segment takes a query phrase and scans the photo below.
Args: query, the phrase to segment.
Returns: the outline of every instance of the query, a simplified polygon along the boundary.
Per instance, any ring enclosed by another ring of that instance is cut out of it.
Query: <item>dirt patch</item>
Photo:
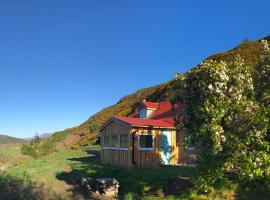
[[[189,189],[190,189],[194,188],[194,184],[189,177],[177,177],[177,178],[170,180],[165,187],[164,190],[165,195],[167,196],[169,195],[178,196],[185,191]]]
[[[81,139],[82,138],[78,135],[71,135],[69,136],[62,141],[58,143],[57,143],[56,147],[57,149],[61,149],[63,146],[66,147],[70,147],[74,144],[78,143]]]

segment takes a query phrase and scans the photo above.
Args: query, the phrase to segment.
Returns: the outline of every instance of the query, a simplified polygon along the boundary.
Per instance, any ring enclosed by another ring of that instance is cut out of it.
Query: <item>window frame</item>
[[[139,118],[143,119],[147,118],[147,109],[143,107],[141,108],[140,109],[139,114]]]
[[[103,135],[103,148],[108,147],[111,147],[111,135]],[[106,143],[106,136],[109,140],[109,144],[107,147]]]
[[[107,150],[128,150],[128,145],[127,143],[127,147],[120,147],[120,134],[117,134],[117,143],[116,147],[113,147],[112,144],[112,134],[106,134],[104,135],[103,136],[103,145],[102,149]],[[108,137],[110,141],[109,144],[109,146],[106,146],[105,143],[106,143],[105,138]]]
[[[148,151],[155,150],[155,136],[152,134],[139,134],[138,137],[138,150],[141,151]],[[152,136],[152,147],[141,147],[140,144],[140,137],[142,136]]]
[[[123,148],[126,149],[124,148],[128,149],[128,137],[129,135],[125,133],[123,134],[124,133],[120,134],[122,133],[118,134],[119,139],[118,137],[119,144],[119,148]],[[125,147],[121,146],[121,136],[125,136],[126,138],[126,143]]]
[[[115,148],[119,148],[119,134],[111,134],[111,143],[110,147]]]

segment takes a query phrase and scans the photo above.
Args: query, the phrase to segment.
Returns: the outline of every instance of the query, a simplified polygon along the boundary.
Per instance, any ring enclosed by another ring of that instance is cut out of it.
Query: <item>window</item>
[[[105,147],[110,147],[111,143],[110,139],[110,135],[106,135],[102,138],[104,138],[104,143],[103,143]]]
[[[147,118],[147,110],[143,108],[141,108],[140,111],[140,118]]]
[[[140,135],[139,138],[139,150],[152,150],[154,146],[154,144],[153,135]]]
[[[128,134],[108,134],[110,135],[105,135],[101,138],[103,138],[102,145],[103,143],[103,149],[112,150],[128,150]]]
[[[128,146],[128,134],[120,134],[120,148],[127,148]]]
[[[118,135],[112,135],[111,138],[112,139],[111,146],[114,147],[118,147],[119,146],[118,143]]]

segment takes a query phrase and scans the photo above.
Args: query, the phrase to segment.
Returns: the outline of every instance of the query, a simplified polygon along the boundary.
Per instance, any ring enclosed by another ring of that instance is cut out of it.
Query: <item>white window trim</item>
[[[101,149],[110,150],[128,150],[128,148],[112,147],[104,147]]]
[[[155,136],[152,134],[141,134],[139,135],[138,136],[138,150],[141,151],[150,151],[155,149],[155,144],[154,146],[155,142],[154,143],[155,139]],[[152,147],[150,148],[140,147],[140,136],[142,136],[143,135],[151,135],[152,137]]]

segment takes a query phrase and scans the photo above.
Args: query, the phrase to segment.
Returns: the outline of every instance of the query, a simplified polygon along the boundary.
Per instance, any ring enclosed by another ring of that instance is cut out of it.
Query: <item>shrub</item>
[[[55,150],[55,144],[52,139],[48,139],[44,141],[43,141],[39,147],[38,148],[39,154],[43,156],[46,155],[48,155],[54,152]]]
[[[59,142],[65,139],[68,134],[69,134],[67,130],[66,131],[62,131],[54,133],[52,136],[52,142],[55,143]]]
[[[38,158],[39,156],[39,154],[37,150],[33,147],[31,145],[23,144],[21,148],[21,150],[22,154],[30,156],[34,158]]]
[[[187,73],[186,77],[180,80],[178,85],[175,89],[175,94],[172,100],[175,103],[181,103],[186,105],[180,114],[180,119],[185,119],[178,124],[184,131],[186,143],[199,147],[198,156],[198,160],[200,176],[197,180],[197,184],[203,191],[207,191],[207,187],[212,185],[223,179],[227,171],[234,170],[242,182],[263,179],[270,175],[270,108],[269,103],[270,89],[270,51],[267,42],[263,41],[264,50],[256,67],[247,65],[243,59],[239,56],[232,62],[228,63],[220,61],[207,60],[199,66]]]

